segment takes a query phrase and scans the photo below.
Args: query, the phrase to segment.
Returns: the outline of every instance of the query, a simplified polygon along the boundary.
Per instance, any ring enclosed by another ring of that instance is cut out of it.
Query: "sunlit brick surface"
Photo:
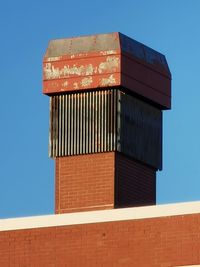
[[[67,266],[71,267],[76,266],[105,266],[109,267],[112,266],[161,267],[200,264],[200,214],[194,214],[192,215],[187,215],[147,219],[88,224],[43,228],[39,228],[27,230],[9,231],[0,232],[0,266],[5,267],[17,266],[40,267],[50,267],[55,266],[62,267]]]
[[[113,208],[114,204],[114,170],[115,152],[110,152],[108,153],[101,153],[97,154],[83,155],[67,157],[62,157],[56,158],[56,213],[73,212],[77,211],[92,210],[104,209]]]

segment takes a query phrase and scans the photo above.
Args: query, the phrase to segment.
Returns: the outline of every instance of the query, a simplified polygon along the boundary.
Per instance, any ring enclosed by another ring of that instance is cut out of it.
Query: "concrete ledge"
[[[16,218],[10,219],[0,219],[0,231],[4,231],[26,229],[38,228],[59,226],[76,225],[83,224],[98,223],[118,221],[135,220],[153,218],[157,218],[169,216],[174,216],[194,214],[200,214],[200,201],[196,202],[191,202],[150,206],[131,208],[116,209],[96,211],[83,212],[62,214],[54,215],[49,215],[29,217]]]

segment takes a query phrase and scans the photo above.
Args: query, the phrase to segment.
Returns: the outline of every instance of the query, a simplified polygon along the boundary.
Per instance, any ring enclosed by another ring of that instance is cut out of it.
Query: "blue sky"
[[[200,108],[200,15],[200,0],[156,0],[92,1],[42,0],[28,1],[22,0],[14,1],[2,1],[0,8],[0,49],[1,53],[0,62],[0,88],[1,92],[0,115],[0,218],[54,213],[54,161],[48,158],[48,142],[49,100],[47,96],[42,95],[42,59],[50,39],[60,38],[83,35],[119,31],[166,55],[172,75],[172,110],[164,113],[163,171],[157,173],[157,203],[165,203],[200,200],[200,162],[199,158],[200,144],[200,126],[199,122]]]

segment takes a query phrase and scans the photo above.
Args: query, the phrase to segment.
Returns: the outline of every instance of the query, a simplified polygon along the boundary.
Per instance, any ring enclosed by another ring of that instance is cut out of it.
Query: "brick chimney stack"
[[[56,40],[50,41],[43,62],[43,93],[50,97],[50,121],[49,154],[55,161],[55,212],[60,213],[134,206],[151,205],[156,203],[156,171],[162,169],[162,110],[171,109],[171,75],[164,55],[120,33],[116,33],[95,35]]]

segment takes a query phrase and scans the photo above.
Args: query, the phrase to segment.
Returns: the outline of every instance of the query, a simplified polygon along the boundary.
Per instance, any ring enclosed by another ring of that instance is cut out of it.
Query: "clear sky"
[[[172,110],[164,112],[163,171],[157,173],[157,203],[165,203],[200,200],[200,118],[200,0],[194,0],[106,0],[83,0],[72,1],[66,0],[37,0],[33,1],[23,0],[2,0],[0,7],[0,90],[1,94],[0,111],[0,218],[54,213],[54,161],[48,158],[48,142],[49,100],[47,96],[42,95],[42,59],[50,39],[60,38],[83,35],[119,31],[165,54],[172,74]]]

